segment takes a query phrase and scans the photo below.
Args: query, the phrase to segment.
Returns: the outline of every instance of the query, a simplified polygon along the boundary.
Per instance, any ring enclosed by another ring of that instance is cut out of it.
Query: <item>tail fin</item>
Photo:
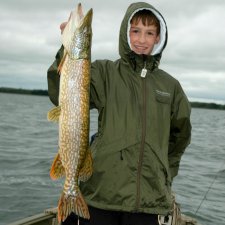
[[[58,221],[61,222],[65,221],[66,218],[73,212],[77,215],[86,219],[90,219],[90,215],[89,212],[88,207],[80,191],[79,191],[78,195],[74,196],[66,196],[63,192],[62,194],[59,201],[58,206]]]

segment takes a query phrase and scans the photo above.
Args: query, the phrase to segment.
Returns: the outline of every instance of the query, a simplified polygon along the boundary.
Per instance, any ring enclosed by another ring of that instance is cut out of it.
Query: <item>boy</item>
[[[158,214],[166,215],[171,211],[172,205],[171,188],[172,180],[177,174],[181,157],[190,140],[191,131],[190,118],[190,105],[178,81],[164,71],[158,68],[162,52],[167,42],[167,28],[164,18],[156,9],[147,3],[140,2],[131,4],[128,8],[120,28],[119,47],[120,58],[114,62],[107,60],[98,60],[92,63],[90,93],[90,106],[97,109],[99,113],[98,124],[98,132],[91,146],[94,164],[92,177],[86,182],[79,185],[89,207],[91,219],[88,221],[81,218],[80,225],[158,225]],[[57,55],[56,60],[48,71],[49,92],[50,98],[54,104],[58,105],[58,87],[59,77],[56,70],[62,55],[62,48]],[[71,216],[62,224],[70,224]],[[64,26],[62,23],[61,27],[62,31]]]

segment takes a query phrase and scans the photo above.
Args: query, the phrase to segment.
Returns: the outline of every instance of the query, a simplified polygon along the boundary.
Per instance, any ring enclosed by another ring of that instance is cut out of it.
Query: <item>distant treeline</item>
[[[40,90],[36,89],[32,90],[24,89],[12,88],[4,87],[0,87],[0,92],[5,93],[21,94],[38,95],[44,96],[48,96],[48,91],[46,90]],[[195,102],[191,102],[191,106],[194,108],[199,108],[212,109],[225,110],[225,105],[215,103],[211,103]]]
[[[191,102],[191,106],[194,108],[199,108],[212,109],[225,110],[225,105],[215,103],[211,103],[195,102]]]
[[[36,95],[46,96],[48,95],[48,91],[46,90],[40,90],[36,89],[32,90],[16,88],[0,87],[0,92],[5,93],[20,94]]]

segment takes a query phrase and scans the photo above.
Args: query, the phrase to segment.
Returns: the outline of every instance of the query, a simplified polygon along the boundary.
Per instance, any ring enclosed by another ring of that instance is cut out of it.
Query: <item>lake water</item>
[[[57,151],[57,141],[58,135],[57,128],[57,124],[48,122],[46,116],[52,105],[47,97],[23,95],[6,94],[0,93],[0,225],[5,225],[16,220],[32,215],[43,212],[44,209],[56,206],[62,187],[62,180],[58,181],[52,181],[49,176],[49,169],[53,159]],[[186,151],[182,159],[179,174],[175,179],[173,185],[173,190],[176,194],[177,201],[181,204],[182,213],[194,217],[203,225],[218,225],[225,224],[225,111],[198,109],[193,109],[191,118],[193,127],[192,136],[192,142]],[[96,111],[91,111],[91,134],[95,133],[96,127],[97,115]]]

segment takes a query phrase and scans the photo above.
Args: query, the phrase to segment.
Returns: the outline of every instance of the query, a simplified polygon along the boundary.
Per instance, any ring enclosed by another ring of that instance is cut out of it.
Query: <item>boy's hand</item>
[[[61,23],[60,27],[61,33],[62,34],[67,24],[71,17],[72,13],[73,12],[71,12],[67,22],[65,22]]]
[[[61,33],[62,34],[68,22],[65,22],[61,23],[60,27]]]

